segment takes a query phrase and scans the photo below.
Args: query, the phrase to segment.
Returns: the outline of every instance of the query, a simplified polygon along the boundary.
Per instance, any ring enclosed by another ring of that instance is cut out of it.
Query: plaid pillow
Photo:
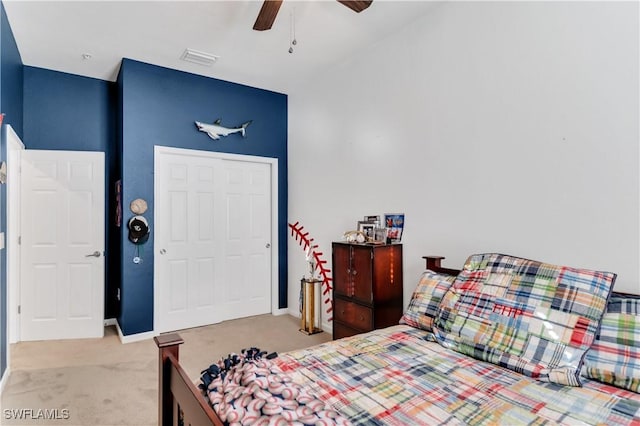
[[[455,280],[455,276],[436,273],[427,269],[422,275],[410,301],[408,308],[400,320],[400,324],[405,324],[410,326],[428,331],[432,331],[432,324],[441,300],[444,295]]]
[[[586,377],[629,390],[640,393],[640,296],[622,295],[613,294],[610,299],[602,321],[600,331],[590,350],[586,353],[582,375]]]
[[[541,381],[576,386],[580,386],[579,376],[583,358],[595,338],[616,274],[571,268],[498,254],[479,254],[471,256],[449,290],[443,298],[434,321],[434,334],[438,342],[461,353],[508,368]]]

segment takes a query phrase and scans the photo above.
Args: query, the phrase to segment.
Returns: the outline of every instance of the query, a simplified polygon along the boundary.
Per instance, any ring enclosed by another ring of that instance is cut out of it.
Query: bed
[[[204,372],[200,385],[193,384],[179,364],[179,347],[184,342],[176,333],[158,336],[160,378],[159,397],[159,425],[296,424],[439,425],[541,424],[640,425],[640,296],[611,292],[616,274],[561,267],[499,254],[471,255],[462,270],[443,268],[440,257],[426,257],[426,270],[399,325],[271,357],[255,350],[215,363]],[[542,315],[539,307],[529,316],[526,308],[533,302],[548,301],[551,308]],[[571,345],[554,347],[549,341],[561,342],[565,334]],[[542,346],[537,339],[550,333],[551,337]],[[543,293],[553,280],[552,296]],[[531,336],[522,338],[524,326]],[[501,323],[497,328],[488,323]]]

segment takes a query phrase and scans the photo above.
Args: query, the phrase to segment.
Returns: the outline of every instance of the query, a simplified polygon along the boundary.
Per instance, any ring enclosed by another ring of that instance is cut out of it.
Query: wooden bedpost
[[[442,256],[422,256],[426,261],[426,269],[436,272],[453,275],[459,275],[460,270],[456,269],[446,268],[441,266],[441,261],[446,258]]]
[[[422,256],[424,257],[422,258],[426,260],[426,269],[432,270],[439,269],[441,266],[441,261],[446,258],[442,256]]]
[[[174,404],[173,398],[171,390],[169,377],[171,365],[167,360],[170,354],[174,357],[176,361],[179,360],[179,345],[185,341],[177,334],[169,334],[153,337],[159,349],[159,397],[158,426],[168,426],[172,424]]]

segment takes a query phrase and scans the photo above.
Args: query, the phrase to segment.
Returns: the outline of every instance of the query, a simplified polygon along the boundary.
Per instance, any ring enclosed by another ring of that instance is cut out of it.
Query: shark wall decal
[[[216,140],[220,139],[220,136],[227,136],[233,133],[241,133],[242,137],[246,137],[246,128],[251,124],[252,120],[248,121],[244,123],[239,127],[231,128],[225,127],[221,125],[221,119],[217,119],[213,124],[209,124],[196,121],[194,121],[199,131],[207,133],[210,138]]]

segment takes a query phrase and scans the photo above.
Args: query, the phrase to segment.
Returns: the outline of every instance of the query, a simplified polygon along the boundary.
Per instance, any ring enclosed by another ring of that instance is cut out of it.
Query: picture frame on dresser
[[[385,221],[385,225],[388,230],[388,234],[387,235],[391,242],[397,243],[401,242],[404,227],[405,213],[387,213],[384,215]]]
[[[379,227],[374,229],[374,236],[371,242],[374,244],[383,244],[387,242],[388,233],[388,229],[384,227]]]
[[[358,224],[357,230],[361,232],[365,235],[367,241],[373,241],[375,237],[375,224],[374,222],[364,221],[359,221]]]

